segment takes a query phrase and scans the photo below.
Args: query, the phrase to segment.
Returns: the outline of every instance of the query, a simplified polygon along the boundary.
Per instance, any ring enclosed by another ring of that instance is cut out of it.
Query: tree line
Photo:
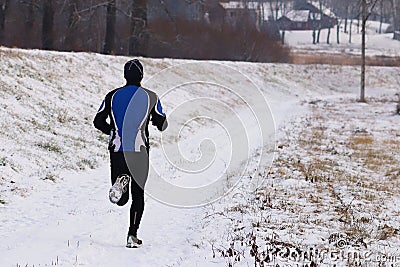
[[[90,0],[86,1],[70,0],[0,0],[0,45],[11,47],[32,48],[66,51],[89,51],[110,54],[158,57],[169,57],[203,59],[218,59],[275,62],[286,62],[289,57],[288,49],[281,45],[275,34],[257,29],[252,19],[244,13],[234,25],[227,23],[226,15],[219,5],[220,0]],[[360,26],[361,10],[361,0],[312,0],[313,5],[321,9],[328,7],[338,18],[337,35],[341,27],[349,36],[349,43],[352,37],[352,24],[356,21]],[[392,29],[400,30],[400,0],[368,0],[367,5],[372,19],[391,24]],[[253,0],[270,7],[272,16],[268,24],[277,20],[279,15],[289,11],[290,3],[298,4],[306,0]],[[316,26],[314,42],[318,44],[320,30]],[[178,11],[186,10],[188,14],[180,16]],[[249,0],[239,0],[246,4]]]
[[[140,12],[146,12],[146,0],[129,1],[117,0],[106,1],[102,0],[81,1],[75,0],[0,0],[0,44],[25,48],[36,48],[54,50],[79,51],[90,51],[121,54],[140,52],[140,41],[135,40],[141,35],[134,34],[146,23],[140,20]],[[128,38],[133,35],[136,38]],[[143,16],[144,21],[147,16]]]
[[[383,27],[383,23],[390,24],[390,27],[385,31],[392,32],[394,37],[394,32],[400,30],[400,0],[365,0],[366,10],[369,20],[380,21],[378,33],[384,33]],[[358,0],[318,0],[321,1],[327,1],[328,5],[332,6],[335,13],[339,18],[338,23],[338,27],[343,27],[345,33],[349,34],[348,42],[352,43],[352,38],[354,22],[356,22],[357,33],[360,33],[362,22],[362,1]]]
[[[293,1],[289,0],[262,0],[260,2],[271,6],[272,20],[278,20],[280,14],[285,15],[293,9],[297,9],[301,6],[305,6],[306,3],[311,3],[320,11],[311,13],[312,25],[312,41],[314,45],[320,43],[320,34],[323,27],[319,20],[324,14],[336,19],[336,39],[337,43],[344,41],[351,43],[354,29],[360,34],[362,26],[362,0],[297,0]],[[379,34],[384,33],[393,33],[393,38],[395,38],[395,31],[400,31],[400,0],[366,0],[366,10],[369,20],[379,21],[379,27],[377,31]],[[347,40],[340,40],[340,31],[342,30],[349,35]],[[326,43],[330,44],[331,28],[327,28],[328,32]],[[389,24],[389,28],[383,28],[383,23]],[[284,37],[285,29],[282,27],[282,40]]]
[[[0,0],[0,45],[11,47],[30,48],[64,51],[90,51],[108,54],[163,57],[228,60],[239,60],[269,62],[287,62],[289,55],[288,49],[283,47],[275,37],[265,32],[260,32],[244,15],[239,24],[233,26],[217,19],[222,15],[216,0],[94,0],[87,1],[68,0]],[[184,9],[187,5],[191,11],[186,17],[176,16],[175,9]],[[155,13],[164,15],[150,17],[148,16]]]

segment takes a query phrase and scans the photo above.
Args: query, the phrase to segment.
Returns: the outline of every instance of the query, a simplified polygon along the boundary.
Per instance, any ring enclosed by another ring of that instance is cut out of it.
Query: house
[[[262,32],[266,32],[275,38],[280,39],[279,29],[278,29],[276,21],[276,17],[282,14],[283,6],[277,6],[275,2],[255,1],[231,1],[227,2],[219,2],[220,6],[224,9],[224,23],[237,26],[243,24],[244,19],[248,20],[244,22],[254,25],[258,30]],[[285,2],[285,8],[287,5]]]
[[[306,2],[300,2],[294,5],[294,10],[289,11],[278,19],[278,24],[280,29],[289,30],[307,30],[331,28],[337,24],[337,20],[333,12],[329,9],[323,6],[321,10],[312,3]]]
[[[287,9],[291,2],[285,2],[278,5],[276,2],[256,1],[229,1],[227,2],[220,2],[220,4],[225,11],[226,22],[233,24],[237,23],[237,19],[242,17],[245,15],[250,15],[255,24],[258,28],[265,24],[270,23],[276,23],[276,18],[281,16],[283,11]]]
[[[312,22],[311,15],[310,11],[306,10],[292,10],[287,13],[287,14],[283,16],[278,19],[278,24],[281,29],[290,30],[310,30],[312,27]]]
[[[247,19],[247,21],[258,27],[261,23],[260,18],[260,2],[247,2],[231,1],[229,2],[220,2],[220,4],[225,11],[225,22],[231,25],[237,26],[238,24],[243,23],[243,19]]]

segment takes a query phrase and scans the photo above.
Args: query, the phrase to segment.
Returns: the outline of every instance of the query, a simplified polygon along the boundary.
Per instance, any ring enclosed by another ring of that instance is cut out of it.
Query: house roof
[[[225,10],[232,9],[245,9],[256,10],[265,21],[269,20],[271,16],[275,17],[276,6],[275,2],[268,2],[250,1],[246,2],[238,1],[230,1],[228,2],[220,2],[220,4]],[[321,20],[321,16],[320,12],[314,12],[311,14],[309,8],[304,10],[293,10],[288,12],[285,16],[293,21],[303,22],[308,21],[309,16],[310,17],[317,20]],[[319,6],[318,1],[313,0],[306,2],[306,6],[311,7],[315,10],[319,10],[318,7]],[[322,13],[326,15],[331,17],[335,17],[335,14],[330,9],[323,5],[322,8]],[[278,19],[284,15],[280,7],[278,10]],[[291,4],[287,3],[287,9],[293,8]]]
[[[230,9],[243,9],[247,8],[248,9],[255,10],[260,13],[264,20],[269,20],[270,16],[275,16],[276,4],[274,3],[270,3],[254,1],[249,1],[245,3],[244,2],[234,1],[230,1],[228,2],[220,2],[220,4],[223,8],[227,10]],[[282,16],[282,10],[278,9],[278,17]]]
[[[336,14],[332,11],[333,10],[323,4],[322,5],[322,10],[321,10],[324,15],[326,15],[330,17],[336,17]],[[309,1],[311,5],[312,5],[319,10],[320,5],[319,1],[314,0],[310,0],[312,1]]]
[[[293,11],[289,11],[286,15],[286,17],[292,21],[301,22],[307,22],[310,16],[310,11],[308,10],[291,10]]]
[[[228,2],[220,2],[221,6],[225,9],[246,9],[244,8],[251,9],[259,9],[260,7],[260,3],[251,1],[245,3],[243,2],[235,1],[232,1]]]

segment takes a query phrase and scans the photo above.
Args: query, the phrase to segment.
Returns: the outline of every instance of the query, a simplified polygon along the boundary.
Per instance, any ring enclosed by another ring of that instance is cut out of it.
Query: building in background
[[[318,2],[296,1],[277,2],[257,1],[225,1],[220,3],[225,12],[225,22],[234,25],[241,23],[241,19],[245,16],[249,17],[256,27],[261,30],[277,28],[281,30],[309,30],[317,28],[330,28],[337,24],[337,20],[335,15],[332,10],[322,5],[322,9],[318,8]]]
[[[322,5],[322,9],[317,7],[317,2],[295,2],[292,10],[281,16],[278,20],[278,24],[280,29],[287,30],[304,30],[323,29],[330,28],[334,27],[337,23],[337,19],[335,15],[332,10]]]

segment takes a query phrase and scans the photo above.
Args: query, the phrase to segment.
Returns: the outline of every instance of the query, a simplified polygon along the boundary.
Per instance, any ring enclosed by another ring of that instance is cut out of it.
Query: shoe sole
[[[141,244],[134,244],[130,245],[126,245],[126,248],[139,248],[143,245]]]

